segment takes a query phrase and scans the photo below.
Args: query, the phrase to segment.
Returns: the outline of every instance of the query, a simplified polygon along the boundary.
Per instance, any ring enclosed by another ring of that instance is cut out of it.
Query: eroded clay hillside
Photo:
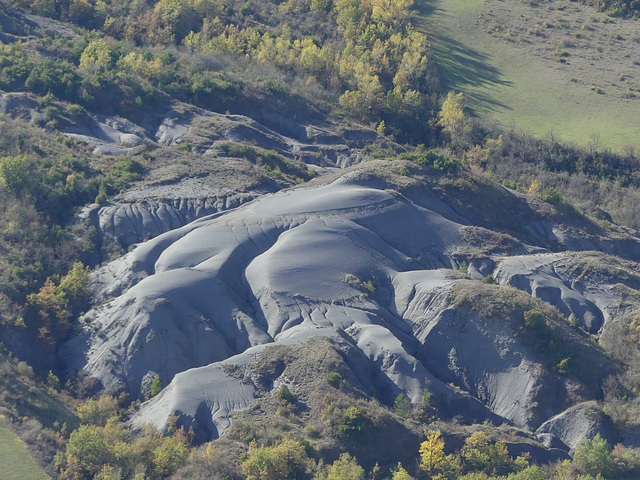
[[[238,208],[200,219],[148,241],[92,274],[94,307],[78,321],[83,331],[64,345],[59,354],[69,376],[81,369],[98,380],[100,388],[144,399],[156,375],[167,386],[158,396],[140,406],[130,422],[137,429],[150,422],[164,429],[170,416],[177,414],[179,424],[193,429],[201,442],[222,436],[232,423],[231,412],[244,410],[284,384],[295,394],[314,379],[313,369],[292,375],[284,364],[265,379],[255,372],[269,348],[300,349],[318,337],[329,339],[343,358],[356,386],[389,404],[401,393],[418,403],[426,388],[436,399],[442,414],[472,423],[487,420],[510,424],[537,435],[538,441],[569,452],[585,436],[598,432],[615,442],[615,436],[603,414],[594,414],[592,401],[601,399],[601,383],[620,368],[591,338],[603,337],[617,318],[634,313],[639,306],[634,293],[640,285],[636,262],[640,242],[632,232],[604,229],[586,217],[567,215],[566,209],[515,193],[466,171],[456,179],[406,162],[372,161],[326,176],[305,185],[262,196]]]

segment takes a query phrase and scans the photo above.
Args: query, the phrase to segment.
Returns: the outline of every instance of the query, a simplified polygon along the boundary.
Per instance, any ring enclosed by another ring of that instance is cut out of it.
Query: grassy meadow
[[[46,480],[50,478],[35,462],[28,452],[22,441],[5,425],[0,421],[0,475],[3,480]]]
[[[495,0],[416,0],[420,12],[419,25],[430,35],[435,57],[446,88],[464,92],[474,113],[486,119],[493,119],[503,126],[522,128],[538,135],[552,135],[562,140],[598,148],[607,147],[619,152],[625,144],[640,147],[640,29],[637,21],[612,18],[585,5],[554,0],[547,2]]]

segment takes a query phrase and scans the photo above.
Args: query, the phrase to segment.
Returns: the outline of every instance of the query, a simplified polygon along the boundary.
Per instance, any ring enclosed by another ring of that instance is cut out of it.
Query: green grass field
[[[22,441],[5,425],[0,420],[0,477],[4,480],[50,480],[50,477],[36,464],[35,460],[31,457]]]
[[[504,127],[519,127],[538,135],[553,135],[557,138],[583,145],[598,141],[600,146],[619,151],[624,144],[640,147],[640,59],[640,38],[637,34],[638,23],[630,20],[611,19],[585,6],[565,6],[561,1],[534,7],[526,3],[510,0],[415,0],[419,13],[418,26],[430,36],[436,60],[446,88],[467,93],[471,110],[481,117],[495,120]]]

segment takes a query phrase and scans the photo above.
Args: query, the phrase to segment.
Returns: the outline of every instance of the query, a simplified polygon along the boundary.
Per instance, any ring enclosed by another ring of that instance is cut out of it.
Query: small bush
[[[286,439],[281,444],[271,447],[264,446],[259,447],[252,443],[249,449],[249,458],[242,463],[242,469],[245,475],[252,479],[261,480],[278,480],[286,478],[298,479],[307,478],[307,473],[311,467],[311,462],[302,444],[292,439]]]
[[[108,196],[106,192],[106,187],[104,187],[104,184],[101,184],[100,189],[98,194],[95,198],[94,203],[101,205],[105,204],[108,200]]]
[[[291,403],[293,401],[294,397],[293,395],[287,386],[283,384],[277,392],[276,394],[276,398],[281,402]]]
[[[574,369],[574,364],[571,357],[566,357],[559,361],[556,366],[556,371],[561,375],[571,375]]]
[[[71,117],[78,118],[84,118],[87,114],[87,112],[85,108],[80,105],[76,104],[68,104],[65,108],[65,114]]]
[[[340,385],[342,381],[342,377],[339,373],[335,372],[331,372],[325,376],[325,381],[330,385],[335,388],[339,388]]]
[[[61,383],[59,378],[50,370],[47,376],[46,381],[46,385],[51,388],[58,391],[60,390]]]
[[[432,149],[427,151],[423,147],[419,147],[413,152],[402,153],[398,158],[411,161],[419,165],[427,166],[439,171],[447,173],[456,173],[462,165],[459,160],[446,156],[437,151]]]
[[[546,326],[546,319],[543,313],[535,309],[524,312],[524,324],[526,328],[534,330],[540,329]]]
[[[370,279],[365,285],[366,290],[371,294],[374,294],[376,290],[376,288],[372,281]]]
[[[343,414],[337,426],[337,435],[340,437],[346,437],[358,443],[364,443],[366,437],[372,426],[371,421],[361,407],[353,406],[348,408]]]
[[[34,373],[32,367],[28,365],[25,361],[19,361],[17,365],[17,370],[20,376],[24,378],[32,379],[34,375]]]
[[[405,166],[404,165],[399,167],[397,172],[399,175],[406,176],[410,175],[410,173],[409,169]]]
[[[157,396],[162,390],[163,386],[159,376],[156,375],[150,385],[150,396],[153,397]]]
[[[559,190],[554,187],[544,189],[541,195],[541,199],[546,202],[552,204],[557,204],[561,203],[563,199],[561,194]]]
[[[411,411],[411,403],[408,397],[404,393],[400,393],[396,398],[394,402],[394,409],[395,413],[404,418],[408,417]]]
[[[327,466],[326,469],[325,475],[321,477],[327,480],[365,480],[365,470],[358,464],[357,459],[346,453],[342,453],[339,458],[332,464]]]

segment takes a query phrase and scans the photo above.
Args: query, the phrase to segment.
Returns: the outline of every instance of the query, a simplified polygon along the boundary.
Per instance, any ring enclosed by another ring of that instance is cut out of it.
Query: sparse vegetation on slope
[[[53,466],[53,460],[59,448],[64,445],[65,436],[77,426],[77,420],[70,407],[71,401],[70,397],[57,391],[60,386],[53,374],[49,375],[51,386],[47,386],[35,376],[33,369],[25,361],[19,361],[7,355],[4,345],[0,344],[0,435],[2,439],[3,477],[19,479],[24,478],[47,478],[42,469],[55,478],[56,472]]]

